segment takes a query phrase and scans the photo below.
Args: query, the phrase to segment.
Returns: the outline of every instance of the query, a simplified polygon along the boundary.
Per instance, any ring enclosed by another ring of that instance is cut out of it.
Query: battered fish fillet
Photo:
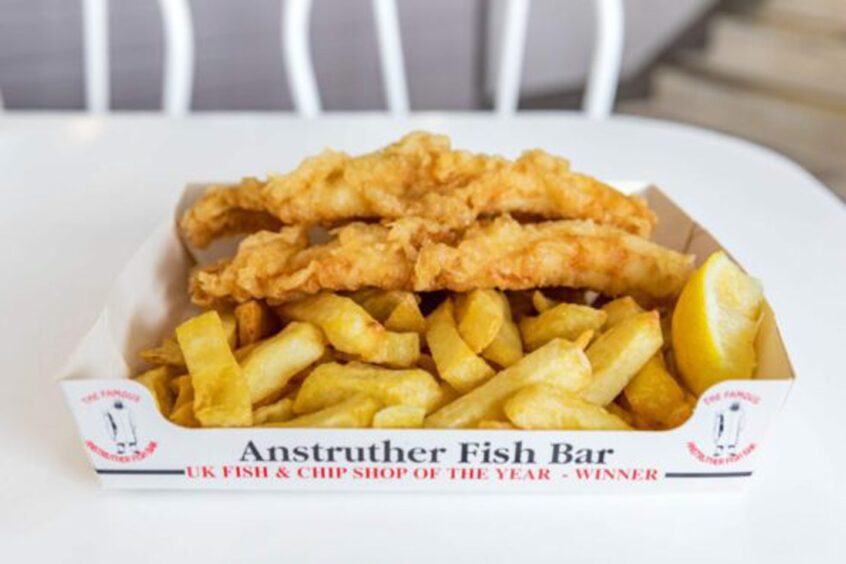
[[[329,232],[333,236],[326,244],[309,246],[306,226],[283,227],[279,233],[260,232],[247,237],[240,244],[235,257],[192,272],[188,283],[193,302],[206,306],[225,301],[243,302],[253,298],[267,299],[274,303],[281,303],[326,289],[355,290],[366,287],[378,287],[396,289],[408,287],[412,277],[416,258],[420,248],[427,242],[456,241],[459,234],[436,222],[419,218],[403,218],[388,225],[353,223]]]
[[[475,224],[464,233],[462,238],[455,246],[431,241],[422,247],[415,262],[413,289],[419,291],[447,289],[461,293],[476,288],[493,288],[515,290],[555,286],[590,289],[610,296],[630,295],[645,304],[667,301],[677,296],[691,273],[694,257],[677,252],[616,228],[578,220],[522,224],[506,216],[484,224]]]
[[[257,228],[272,228],[276,224],[330,225],[353,219],[392,219],[415,216],[436,220],[454,228],[468,227],[477,217],[509,213],[551,219],[589,219],[647,237],[657,219],[640,198],[627,196],[593,178],[571,171],[567,160],[537,150],[526,152],[514,162],[501,157],[453,150],[447,137],[417,131],[379,151],[357,157],[329,150],[305,160],[290,174],[271,175],[265,183],[249,177],[234,187],[213,187],[182,216],[180,225],[184,236],[195,246],[204,247],[219,236],[234,233],[254,232]]]
[[[631,295],[647,305],[676,297],[691,272],[693,257],[666,248],[616,228],[578,220],[563,220],[523,225],[506,215],[493,220],[474,223],[466,230],[448,230],[441,224],[417,218],[402,218],[386,225],[355,223],[337,229],[328,244],[306,247],[304,228],[283,228],[280,233],[259,233],[245,239],[234,259],[192,273],[190,287],[193,300],[202,306],[231,300],[266,299],[272,303],[281,303],[324,290],[351,291],[369,287],[419,291],[449,290],[461,292],[476,288],[514,290],[553,286],[585,288],[612,296]]]

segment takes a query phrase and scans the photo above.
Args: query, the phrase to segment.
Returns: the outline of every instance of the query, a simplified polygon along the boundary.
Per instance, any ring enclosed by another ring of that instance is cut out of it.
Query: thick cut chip
[[[604,407],[608,412],[618,417],[622,420],[628,425],[633,427],[634,423],[632,414],[623,407],[615,402],[613,402]]]
[[[171,379],[169,386],[175,398],[174,403],[169,418],[175,424],[186,427],[200,427],[200,423],[195,419],[193,406],[194,394],[190,374],[185,374]]]
[[[375,398],[385,405],[404,405],[420,407],[429,412],[437,405],[441,397],[441,390],[435,378],[426,371],[419,369],[410,369],[396,370],[354,362],[344,365],[333,363],[323,364],[314,369],[304,382],[296,398],[293,410],[299,414],[312,412],[340,402],[356,394],[363,393]]]
[[[532,303],[535,309],[539,313],[543,313],[548,310],[558,305],[558,302],[550,298],[543,294],[540,290],[535,290],[532,295]]]
[[[145,361],[155,365],[163,365],[177,367],[185,367],[185,361],[180,348],[176,340],[170,337],[167,337],[162,340],[161,346],[141,351],[138,355]]]
[[[377,364],[382,364],[393,367],[409,367],[414,365],[420,357],[420,336],[416,333],[409,332],[401,333],[385,331],[380,339],[376,350],[367,356],[361,356],[362,360]]]
[[[459,392],[463,393],[472,389],[492,376],[495,372],[483,359],[476,355],[462,338],[457,329],[454,318],[452,301],[448,298],[430,315],[427,323],[426,340],[432,356],[437,366],[439,375]]]
[[[238,342],[237,321],[233,312],[229,311],[219,312],[218,313],[226,339],[226,341],[232,351],[238,347]]]
[[[135,378],[136,381],[144,386],[150,391],[159,410],[165,417],[169,416],[173,408],[174,400],[173,393],[170,387],[171,374],[169,366],[161,366],[143,373]]]
[[[620,418],[601,407],[582,400],[577,395],[549,385],[539,384],[521,390],[505,403],[504,410],[510,421],[520,429],[543,430],[627,430],[632,428]]]
[[[625,388],[624,395],[633,413],[648,421],[654,426],[667,428],[674,426],[687,419],[691,412],[689,404],[686,402],[683,390],[667,370],[662,356],[660,352],[652,357],[638,372]]]
[[[663,342],[659,316],[656,311],[642,313],[621,322],[599,337],[586,351],[593,370],[593,377],[589,386],[582,392],[581,397],[591,403],[602,406],[611,403],[652,356],[660,350]]]
[[[421,311],[416,297],[410,293],[405,293],[405,297],[397,303],[385,322],[386,329],[400,333],[413,332],[421,335],[425,332],[426,324],[425,319]]]
[[[606,319],[604,329],[607,330],[625,320],[643,312],[644,311],[633,298],[627,296],[610,301],[602,306],[601,310],[606,313]]]
[[[503,303],[504,313],[504,319],[499,331],[490,344],[482,351],[481,355],[486,359],[502,367],[507,367],[517,362],[523,355],[523,345],[518,326],[513,320],[510,304],[504,294],[498,294]]]
[[[193,403],[187,403],[173,410],[169,418],[171,422],[180,426],[192,428],[196,428],[202,426],[195,416],[194,411]]]
[[[456,301],[454,311],[458,330],[462,338],[474,353],[478,353],[490,345],[499,332],[505,319],[505,305],[499,293],[495,290],[483,289],[476,289],[465,295],[459,296]]]
[[[352,299],[329,293],[323,293],[280,307],[281,313],[288,318],[312,323],[321,328],[334,348],[344,353],[355,355],[365,361],[402,367],[413,365],[419,356],[419,336],[415,333],[393,333],[388,331],[361,306]]]
[[[209,311],[183,323],[176,330],[177,338],[186,360],[194,393],[194,415],[204,427],[249,426],[252,421],[252,411],[249,386],[231,350],[220,316],[214,311]]]
[[[503,404],[509,397],[524,387],[538,383],[546,383],[574,393],[580,392],[590,381],[591,371],[589,362],[584,352],[574,345],[562,339],[555,339],[537,350],[525,356],[517,363],[505,369],[483,384],[461,397],[441,408],[426,419],[425,426],[435,428],[466,428],[475,426],[484,419],[497,419]]]
[[[284,389],[294,375],[305,369],[323,356],[325,349],[325,339],[320,329],[309,323],[291,322],[284,330],[272,337],[256,344],[248,354],[240,361],[245,379],[249,387],[251,403],[254,405],[273,397]]]
[[[695,406],[692,406],[686,402],[682,404],[678,404],[674,410],[669,415],[662,425],[662,429],[671,429],[682,425],[691,417]]]
[[[425,409],[418,406],[400,405],[394,405],[383,408],[375,414],[372,423],[374,428],[387,428],[391,429],[408,428],[418,428],[422,427],[426,413]]]
[[[386,321],[397,306],[404,301],[409,299],[417,304],[418,298],[414,293],[406,291],[370,289],[355,293],[350,297],[358,303],[372,316],[381,323],[387,322]]]
[[[170,381],[169,386],[175,398],[173,406],[174,411],[179,408],[188,403],[193,404],[194,394],[193,388],[191,382],[191,378],[189,374],[184,374],[174,378]]]
[[[381,402],[367,395],[359,394],[347,399],[340,403],[319,411],[298,417],[285,422],[273,423],[266,423],[261,426],[265,427],[306,428],[312,427],[323,428],[365,428],[371,425],[375,413],[383,407]]]
[[[574,345],[583,350],[585,350],[588,346],[592,340],[595,332],[591,330],[587,330],[580,334],[576,339],[572,341]]]
[[[508,367],[520,360],[523,355],[523,346],[518,325],[508,318],[503,324],[499,332],[492,342],[482,352],[482,356],[487,359],[502,367]]]
[[[276,423],[288,421],[294,417],[293,406],[293,399],[285,397],[274,403],[256,408],[253,412],[253,425],[262,425],[268,423]]]
[[[573,340],[586,331],[598,331],[605,322],[606,314],[600,310],[580,305],[563,303],[549,309],[536,317],[525,317],[520,320],[519,325],[523,340],[528,350],[533,350],[555,338]]]
[[[237,349],[233,351],[233,353],[237,361],[240,363],[257,347],[258,343],[254,343]]]
[[[323,330],[329,342],[339,351],[356,355],[370,355],[378,348],[381,337],[385,331],[381,324],[370,315],[367,311],[352,300],[332,293],[321,293],[321,294],[288,304],[280,308],[281,313],[291,319],[313,323]]]
[[[367,300],[372,297],[385,292],[385,291],[378,288],[363,288],[349,293],[345,295],[360,305]]]
[[[444,381],[440,381],[439,386],[441,390],[441,397],[439,401],[433,409],[433,411],[437,410],[453,401],[462,395],[448,383]]]
[[[149,349],[144,350],[139,353],[140,358],[151,364],[161,366],[170,366],[176,368],[185,368],[186,363],[178,342],[174,337],[165,337],[159,346]],[[237,343],[236,321],[231,313],[222,313],[221,318],[228,344],[233,348]]]
[[[257,342],[272,334],[276,330],[278,323],[275,316],[265,304],[255,300],[250,301],[237,305],[234,311],[237,324],[238,342],[238,347],[243,347]]]

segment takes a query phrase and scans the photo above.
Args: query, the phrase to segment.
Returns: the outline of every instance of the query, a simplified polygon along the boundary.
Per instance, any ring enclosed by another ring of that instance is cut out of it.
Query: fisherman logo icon
[[[687,451],[700,461],[710,465],[718,466],[734,463],[748,456],[757,448],[757,444],[753,442],[746,443],[743,439],[748,409],[758,404],[760,397],[745,392],[729,390],[715,393],[703,399],[704,404],[711,407],[713,422],[711,429],[711,435],[707,441],[691,441],[687,443]]]
[[[139,431],[132,411],[131,404],[137,404],[141,399],[139,395],[121,390],[100,390],[82,398],[83,403],[96,408],[99,412],[105,434],[105,440],[97,441],[90,438],[85,441],[86,447],[95,454],[109,461],[126,463],[139,461],[148,457],[157,449],[158,445],[155,441],[148,441],[144,445],[139,438]]]
[[[744,413],[742,408],[740,402],[736,401],[731,403],[729,407],[718,411],[714,419],[714,439],[715,449],[714,456],[718,457],[735,455],[737,446],[743,426],[744,418]]]
[[[131,450],[133,454],[138,454],[136,429],[131,410],[124,406],[123,400],[115,399],[109,408],[103,411],[103,417],[106,424],[108,434],[112,440],[118,454],[122,455],[126,453],[127,449]]]

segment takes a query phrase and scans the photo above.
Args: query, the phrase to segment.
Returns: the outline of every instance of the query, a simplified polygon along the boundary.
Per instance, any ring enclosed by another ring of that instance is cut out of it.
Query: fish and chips
[[[446,136],[417,132],[375,152],[356,157],[330,150],[305,160],[291,172],[208,189],[182,216],[178,226],[187,244],[202,249],[223,236],[242,236],[235,252],[215,263],[198,265],[189,275],[188,289],[191,300],[206,311],[187,320],[140,355],[149,367],[135,378],[150,391],[162,415],[184,427],[465,428],[496,430],[658,430],[680,426],[691,416],[697,395],[723,379],[752,377],[755,365],[754,342],[764,300],[759,285],[719,252],[694,271],[694,257],[649,240],[657,219],[645,201],[571,169],[568,161],[539,150],[527,151],[515,160],[453,149]]]

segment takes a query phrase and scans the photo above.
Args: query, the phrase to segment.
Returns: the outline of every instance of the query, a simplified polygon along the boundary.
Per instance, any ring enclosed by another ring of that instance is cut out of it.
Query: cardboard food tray
[[[690,420],[671,431],[555,431],[324,429],[187,429],[172,424],[160,414],[149,391],[129,378],[141,368],[138,353],[172,330],[190,309],[186,288],[187,273],[196,262],[211,260],[209,255],[194,257],[183,244],[172,217],[158,226],[120,274],[99,317],[58,376],[92,467],[107,488],[172,489],[270,489],[300,491],[436,491],[543,492],[547,493],[704,491],[741,489],[754,474],[758,451],[768,425],[780,410],[795,378],[771,310],[767,304],[757,342],[758,365],[754,380],[720,382],[701,396]],[[700,262],[721,246],[656,187],[639,185],[659,219],[653,239],[673,249],[694,253]],[[177,213],[195,198],[203,185],[188,186]],[[211,254],[223,252],[220,244]]]

